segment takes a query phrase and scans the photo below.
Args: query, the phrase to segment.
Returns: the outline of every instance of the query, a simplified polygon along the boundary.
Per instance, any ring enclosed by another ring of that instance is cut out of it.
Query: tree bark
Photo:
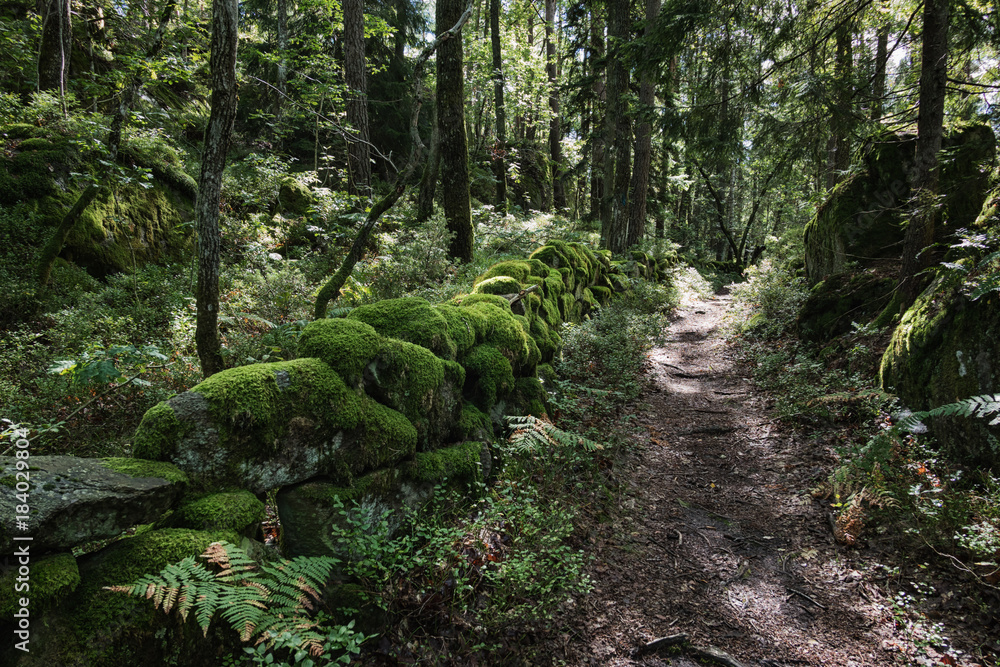
[[[647,209],[647,196],[652,153],[652,125],[649,118],[653,111],[655,96],[653,77],[649,69],[644,69],[640,76],[639,113],[643,116],[636,129],[634,166],[631,177],[627,228],[625,244],[628,248],[639,242],[645,233]],[[645,13],[645,36],[650,40],[653,30],[653,25],[660,9],[660,0],[646,0]],[[653,60],[652,46],[647,46],[645,59],[648,63]]]
[[[195,295],[197,314],[195,338],[203,375],[207,378],[224,368],[218,324],[219,298],[219,278],[221,235],[219,224],[219,209],[221,185],[236,112],[237,94],[236,64],[238,40],[238,0],[214,0],[212,9],[213,15],[210,65],[212,76],[211,110],[204,143],[198,195],[195,210],[198,235],[198,277]]]
[[[437,185],[441,155],[440,150],[440,132],[437,120],[437,112],[435,108],[432,126],[433,127],[429,154],[421,179],[417,203],[417,222],[423,222],[429,219],[434,213],[434,202]]]
[[[601,245],[618,255],[627,249],[627,224],[628,194],[630,182],[631,139],[625,94],[629,84],[629,74],[622,57],[623,46],[628,42],[630,0],[608,0],[609,52],[607,70],[607,103],[606,107],[604,176],[607,192],[602,209],[602,224]]]
[[[287,57],[288,45],[287,16],[287,0],[276,0],[276,33],[278,52],[278,59],[276,81],[277,94],[275,98],[274,112],[275,118],[275,124],[279,129],[283,110],[284,99],[287,92]]]
[[[602,211],[604,195],[604,179],[603,168],[605,152],[603,129],[592,132],[590,199],[590,215],[593,220],[602,219]],[[603,27],[596,14],[592,12],[591,34],[589,59],[595,69],[602,58],[604,53]],[[597,128],[600,118],[599,110],[606,100],[606,88],[605,81],[599,76],[594,76],[592,87],[593,98],[590,107],[590,114],[593,127]]]
[[[545,38],[546,70],[549,87],[549,98],[548,103],[551,114],[548,137],[550,157],[553,200],[553,208],[558,211],[566,208],[566,201],[562,170],[560,101],[557,76],[557,58],[555,40],[556,0],[545,0]]]
[[[833,130],[828,146],[828,169],[827,186],[830,190],[840,181],[850,165],[850,140],[851,110],[853,95],[851,80],[853,73],[853,53],[852,42],[853,34],[850,21],[837,28],[836,34],[835,78],[837,88],[835,92],[835,108],[833,116]]]
[[[875,69],[872,90],[872,98],[871,119],[876,122],[882,118],[886,84],[886,74],[888,57],[887,53],[888,47],[888,27],[884,26],[878,29],[875,64]]]
[[[349,159],[350,186],[349,191],[353,194],[370,197],[371,165],[369,145],[370,138],[367,102],[367,83],[365,53],[363,0],[343,0],[344,26],[345,82],[348,89],[346,107],[348,124],[351,128],[348,153]]]
[[[56,91],[61,100],[65,100],[71,49],[71,31],[70,0],[43,0],[42,26],[37,65],[38,91]]]
[[[924,8],[919,95],[918,137],[912,174],[915,206],[904,236],[902,263],[899,290],[903,309],[911,305],[918,295],[923,283],[918,274],[930,265],[930,257],[926,250],[933,242],[938,211],[936,199],[939,192],[939,180],[940,170],[938,156],[942,143],[947,74],[947,50],[950,7],[949,0],[925,0]]]
[[[494,174],[496,181],[496,189],[495,206],[497,211],[502,214],[506,214],[506,121],[504,99],[504,81],[499,17],[500,13],[500,0],[490,0],[490,23],[494,86],[495,125],[496,141],[493,157]]]
[[[441,158],[441,180],[443,188],[442,202],[448,230],[454,234],[449,247],[449,256],[467,263],[472,261],[474,232],[471,215],[470,179],[468,165],[468,142],[465,119],[464,95],[463,48],[461,34],[440,44],[437,56],[437,105]],[[439,28],[454,25],[463,14],[462,0],[438,0],[436,7],[436,22]]]

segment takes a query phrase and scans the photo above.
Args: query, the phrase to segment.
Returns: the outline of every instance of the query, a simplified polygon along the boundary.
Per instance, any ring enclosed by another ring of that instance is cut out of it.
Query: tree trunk
[[[884,26],[878,29],[875,64],[875,69],[872,92],[871,120],[876,121],[881,119],[885,94],[886,82],[886,73],[888,57],[887,53],[888,43],[888,27]]]
[[[837,87],[836,94],[836,107],[833,116],[833,133],[828,144],[829,156],[828,189],[832,189],[840,181],[850,165],[850,142],[851,110],[853,95],[851,80],[853,73],[852,27],[849,21],[836,30],[836,40],[835,77]]]
[[[628,40],[630,0],[608,0],[608,17],[609,51],[607,70],[607,103],[606,108],[604,173],[607,192],[602,209],[602,224],[601,245],[618,255],[627,249],[627,203],[630,180],[631,143],[625,94],[629,84],[629,74],[623,62],[622,49]]]
[[[287,60],[288,42],[287,19],[287,0],[276,0],[276,30],[277,46],[279,51],[278,58],[276,82],[277,93],[274,106],[275,126],[280,129],[280,124],[285,96],[287,92]]]
[[[450,256],[467,263],[472,261],[474,232],[471,216],[470,180],[468,165],[468,142],[465,120],[464,97],[463,52],[462,39],[459,35],[443,42],[438,49],[437,60],[437,107],[440,136],[441,168],[441,180],[443,188],[443,198],[442,202],[448,229],[454,234],[449,249]],[[438,0],[436,7],[436,22],[439,29],[455,24],[463,14],[462,0]]]
[[[913,173],[914,200],[916,204],[904,236],[900,286],[900,296],[903,308],[908,307],[918,296],[923,283],[918,274],[930,265],[930,257],[926,250],[933,242],[937,215],[936,197],[939,191],[939,166],[938,155],[942,143],[947,74],[947,52],[949,17],[949,0],[925,0],[923,19],[919,97],[918,135]]]
[[[626,246],[630,247],[639,242],[645,233],[647,209],[647,197],[652,151],[652,125],[648,117],[653,113],[655,94],[652,74],[648,69],[642,71],[640,80],[639,113],[643,116],[636,130],[634,165],[631,178],[627,229],[626,236]],[[660,9],[660,0],[646,0],[645,13],[646,26],[645,33],[647,39],[651,38],[654,23]],[[648,64],[653,58],[652,48],[647,45],[645,58]]]
[[[591,102],[590,111],[592,126],[596,129],[592,134],[590,200],[590,217],[595,220],[602,218],[602,212],[604,193],[604,180],[603,169],[605,148],[603,130],[596,130],[600,117],[599,110],[604,105],[606,98],[605,81],[599,76],[594,76],[592,87],[593,98]],[[592,21],[589,59],[596,69],[604,54],[603,28],[596,14],[592,13]]]
[[[219,209],[221,185],[236,112],[237,94],[236,66],[238,37],[238,0],[214,0],[212,9],[213,15],[210,64],[212,76],[211,111],[205,137],[195,214],[198,234],[198,277],[195,295],[196,299],[197,317],[195,338],[203,375],[207,378],[224,368],[218,326],[220,247]]]
[[[440,131],[437,121],[437,112],[435,108],[432,125],[433,127],[429,155],[421,179],[417,203],[417,222],[423,222],[429,219],[434,213],[434,201],[437,185],[440,162]]]
[[[493,155],[493,163],[496,182],[496,191],[495,206],[497,211],[502,214],[506,214],[506,122],[504,100],[504,83],[499,16],[500,12],[500,0],[490,0],[490,22],[493,68],[496,142]]]
[[[348,124],[351,128],[351,134],[348,153],[349,161],[350,193],[370,198],[371,164],[369,146],[369,124],[367,104],[367,84],[365,54],[363,0],[343,0],[344,26],[345,82],[348,88],[346,107]]]
[[[42,25],[37,65],[38,91],[56,91],[61,100],[65,100],[71,48],[71,33],[70,0],[43,0]]]
[[[545,38],[546,70],[549,87],[549,98],[548,103],[551,114],[548,137],[551,167],[553,206],[556,211],[566,208],[566,200],[562,172],[560,101],[557,76],[557,58],[555,40],[556,0],[545,0]]]

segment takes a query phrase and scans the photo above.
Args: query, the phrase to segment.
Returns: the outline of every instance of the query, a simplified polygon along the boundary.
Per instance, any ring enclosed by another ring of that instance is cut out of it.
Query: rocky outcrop
[[[843,271],[851,263],[866,267],[879,260],[898,259],[902,250],[906,205],[910,197],[910,186],[914,173],[915,135],[889,135],[874,138],[862,155],[862,168],[838,184],[807,226],[805,236],[807,274],[812,285]],[[978,215],[989,187],[988,175],[995,159],[996,138],[988,125],[970,125],[951,128],[945,137],[940,190],[945,202],[941,218],[947,222],[938,228],[938,240],[946,240],[958,229],[972,225]]]
[[[31,535],[31,553],[66,550],[92,541],[115,537],[134,525],[157,521],[180,496],[188,481],[182,472],[169,463],[128,459],[89,459],[70,456],[32,456],[28,470],[17,470],[18,458],[0,457],[0,554],[12,554],[17,545],[14,536]],[[22,514],[19,509],[22,505],[29,510]],[[21,521],[28,530],[18,529]],[[18,520],[18,516],[27,516],[26,520]]]

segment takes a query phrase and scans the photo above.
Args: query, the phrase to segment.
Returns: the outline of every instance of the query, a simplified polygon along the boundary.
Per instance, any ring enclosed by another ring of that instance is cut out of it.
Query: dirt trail
[[[810,484],[828,474],[832,461],[823,447],[781,431],[727,354],[718,329],[729,300],[723,296],[683,308],[671,327],[668,342],[652,354],[655,387],[645,397],[639,422],[649,433],[649,442],[634,470],[615,472],[631,479],[632,489],[625,499],[627,518],[592,538],[594,592],[575,601],[574,629],[563,635],[562,658],[571,665],[697,665],[695,651],[684,650],[636,656],[633,650],[656,638],[685,632],[693,646],[715,647],[743,666],[821,665],[830,667],[906,664],[955,664],[901,654],[907,650],[875,570],[864,561],[864,556],[835,542],[828,519],[828,506],[809,497]]]

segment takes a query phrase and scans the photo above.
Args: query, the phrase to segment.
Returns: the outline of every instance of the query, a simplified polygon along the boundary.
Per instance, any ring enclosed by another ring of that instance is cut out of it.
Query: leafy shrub
[[[761,264],[747,269],[748,281],[733,286],[734,307],[729,316],[730,326],[735,333],[766,340],[773,340],[792,331],[799,311],[808,296],[808,288],[804,278],[794,275],[786,268],[776,266],[766,259]]]

